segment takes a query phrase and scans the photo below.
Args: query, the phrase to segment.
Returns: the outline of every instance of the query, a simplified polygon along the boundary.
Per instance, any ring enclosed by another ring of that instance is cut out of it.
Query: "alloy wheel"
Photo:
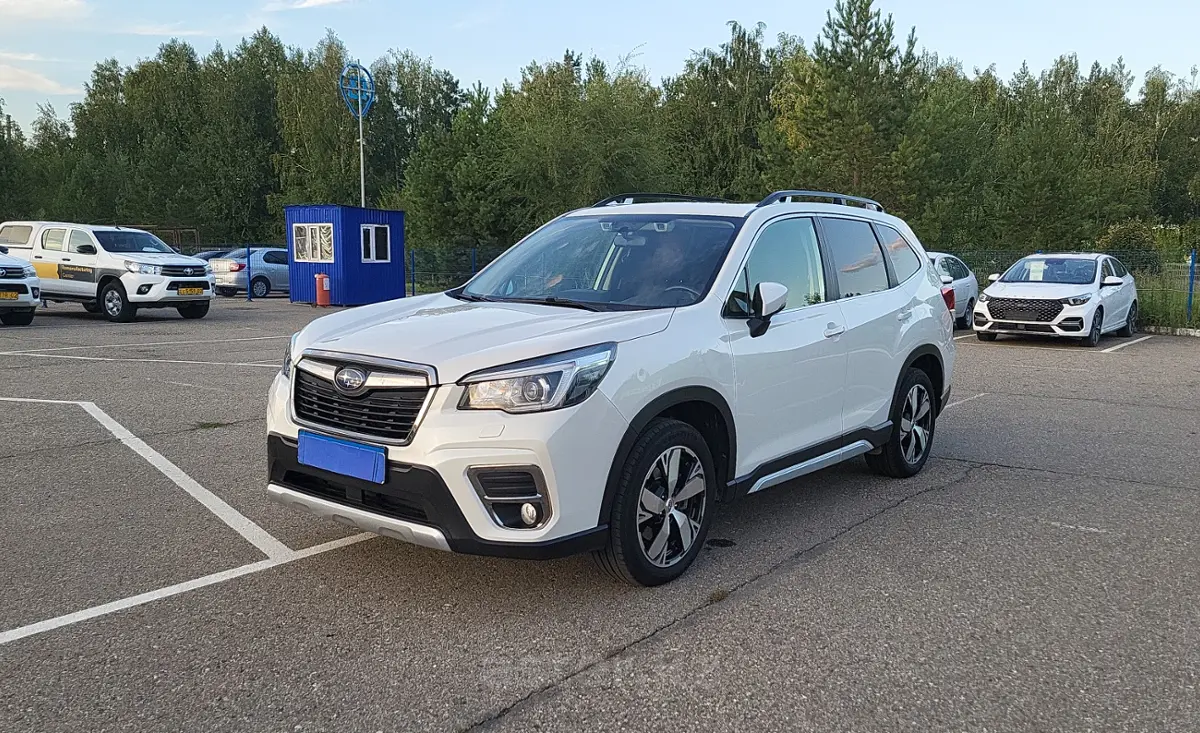
[[[115,289],[111,289],[104,295],[104,306],[106,311],[109,316],[115,317],[119,316],[123,308],[123,300],[119,292]]]
[[[641,548],[646,558],[654,565],[665,568],[676,564],[688,554],[700,532],[707,504],[707,482],[702,462],[692,450],[683,446],[674,446],[665,451],[655,460],[643,481],[638,504],[637,525]]]
[[[900,445],[903,458],[911,465],[916,465],[923,457],[930,445],[933,418],[930,395],[923,385],[917,384],[912,387],[905,400],[900,419]]]
[[[253,295],[260,298],[265,297],[268,293],[268,286],[264,281],[258,280],[253,283]]]

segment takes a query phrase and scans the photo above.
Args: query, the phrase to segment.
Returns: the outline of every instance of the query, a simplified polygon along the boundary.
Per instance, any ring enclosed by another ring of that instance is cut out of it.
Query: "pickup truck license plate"
[[[179,288],[178,293],[182,296],[190,296],[201,295],[205,292],[203,288]]]

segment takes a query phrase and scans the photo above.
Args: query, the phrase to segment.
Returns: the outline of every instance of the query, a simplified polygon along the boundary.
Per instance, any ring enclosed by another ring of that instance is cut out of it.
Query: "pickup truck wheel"
[[[105,286],[101,294],[100,301],[104,315],[109,321],[124,323],[132,322],[136,318],[137,306],[130,303],[122,285],[117,280]]]
[[[19,311],[0,313],[0,322],[7,326],[27,326],[31,324],[34,318],[35,310],[29,310],[27,311]]]
[[[676,420],[662,419],[652,422],[638,438],[622,470],[612,509],[608,546],[594,554],[600,567],[615,578],[636,585],[655,586],[670,582],[684,573],[703,547],[713,514],[717,478],[710,450],[702,435],[691,425]]]
[[[180,315],[185,319],[199,319],[205,317],[209,311],[210,305],[208,301],[197,303],[192,303],[178,307],[177,309]]]
[[[84,302],[82,305],[85,311],[92,314],[99,313],[101,309],[99,302]]]
[[[920,472],[930,455],[934,436],[937,407],[935,402],[934,389],[928,375],[920,369],[910,368],[905,377],[891,412],[892,430],[890,438],[878,453],[865,455],[869,469],[878,474],[894,478],[908,478]]]

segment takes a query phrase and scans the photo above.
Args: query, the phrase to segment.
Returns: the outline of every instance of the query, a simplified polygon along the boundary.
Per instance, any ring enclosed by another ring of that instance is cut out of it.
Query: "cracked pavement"
[[[669,726],[673,731],[1188,730],[1200,729],[1200,502],[1200,340],[1157,337],[1110,354],[1044,342],[961,340],[953,400],[986,395],[949,409],[938,422],[934,458],[920,476],[902,482],[876,478],[858,460],[723,507],[697,566],[678,582],[652,591],[613,584],[582,558],[540,563],[454,556],[375,539],[0,646],[0,731],[327,731],[608,730]],[[5,629],[258,560],[261,555],[74,407],[0,403],[0,472],[24,479],[0,495],[0,627]],[[0,396],[93,401],[171,461],[293,549],[312,546],[349,533],[265,501],[262,420],[270,368],[67,360],[0,354]],[[113,326],[56,305],[29,330],[0,329],[0,352],[106,344],[287,336],[316,313],[273,299],[254,306],[224,300],[200,323],[154,314],[132,326]],[[284,339],[138,347],[137,358],[260,364],[278,361]],[[115,358],[114,350],[80,348],[66,353]]]

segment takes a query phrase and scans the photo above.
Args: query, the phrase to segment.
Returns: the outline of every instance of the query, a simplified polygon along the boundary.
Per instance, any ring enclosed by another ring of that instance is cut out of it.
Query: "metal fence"
[[[1115,252],[1109,253],[1123,263],[1135,277],[1138,292],[1139,320],[1144,325],[1168,327],[1200,327],[1200,303],[1196,302],[1200,264],[1197,252],[1193,251],[1186,259],[1174,261],[1153,250],[1136,252]],[[987,286],[989,274],[1002,273],[1018,260],[1029,254],[1006,251],[967,251],[954,253],[975,272],[981,289]]]

